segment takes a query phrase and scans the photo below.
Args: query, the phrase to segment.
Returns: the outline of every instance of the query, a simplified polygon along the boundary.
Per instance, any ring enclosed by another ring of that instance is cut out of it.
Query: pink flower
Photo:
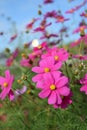
[[[43,32],[43,36],[39,38],[41,39],[45,39],[45,38],[49,39],[50,38],[55,37],[55,38],[59,36],[56,34],[48,34],[47,32]]]
[[[6,66],[8,66],[8,67],[12,65],[13,63],[13,59],[14,61],[13,57],[11,57],[7,59],[6,62]]]
[[[51,22],[45,25],[41,25],[41,26],[36,28],[35,30],[34,28],[34,32],[44,32],[46,28],[47,27],[51,25],[52,23]]]
[[[56,23],[61,22],[61,23],[69,20],[69,18],[64,18],[64,16],[60,15],[56,17],[56,21],[57,19]]]
[[[85,74],[85,77],[80,80],[80,83],[83,85],[80,89],[81,92],[84,91],[86,95],[87,93],[87,74]]]
[[[87,13],[83,12],[79,15],[84,17],[87,18]]]
[[[47,42],[42,42],[38,47],[34,47],[33,51],[34,49],[34,52],[39,50],[43,50],[43,49],[47,48]]]
[[[72,93],[71,91],[69,95],[62,98],[62,103],[60,104],[56,104],[52,105],[55,107],[53,108],[59,108],[60,107],[64,109],[67,108],[68,105],[72,104],[72,98],[71,100],[72,94]]]
[[[34,24],[38,19],[39,21],[39,18],[36,18],[32,19],[32,21],[26,25],[26,29],[32,29]]]
[[[87,60],[87,55],[77,55],[79,54],[71,56],[74,58],[77,58],[81,60]]]
[[[54,9],[53,11],[48,12],[44,15],[44,19],[46,19],[50,17],[50,18],[54,18],[57,17],[57,13]]]
[[[41,74],[41,73],[44,74],[45,73],[54,71],[59,69],[60,67],[61,69],[62,64],[63,63],[59,62],[55,64],[55,61],[53,57],[47,57],[47,58],[42,60],[39,62],[39,66],[33,67],[32,70],[33,72]]]
[[[65,12],[67,14],[71,14],[75,12],[75,9],[73,8]]]
[[[26,58],[28,59],[24,58],[20,61],[20,65],[26,67],[31,67],[33,62],[28,58]]]
[[[73,34],[83,31],[86,29],[87,29],[87,26],[83,26],[85,25],[79,27],[73,31]]]
[[[10,38],[10,39],[9,43],[13,42],[17,37],[17,34],[16,34],[14,35]]]
[[[14,76],[12,75],[10,75],[10,71],[8,70],[6,70],[5,73],[5,77],[0,76],[0,83],[2,91],[0,94],[0,98],[3,100],[8,94],[9,99],[12,100],[14,99],[14,95],[12,90],[11,89],[14,78]]]
[[[46,58],[48,56],[52,56],[54,58],[55,62],[57,62],[61,61],[62,62],[67,60],[69,56],[68,52],[65,50],[64,49],[64,48],[59,49],[57,48],[52,49],[54,48],[50,49],[49,49],[47,53],[48,54],[43,54],[42,57],[42,59]]]
[[[44,4],[54,3],[53,2],[53,0],[44,0]]]
[[[53,57],[47,57],[47,58],[42,60],[39,62],[39,66],[33,67],[32,70],[33,72],[38,73],[37,75],[32,78],[33,83],[34,82],[38,82],[37,83],[36,87],[39,88],[43,87],[41,86],[43,79],[43,75],[46,73],[52,73],[57,70],[63,65],[61,64],[63,63],[59,62],[55,64],[55,61]]]
[[[82,42],[85,44],[87,44],[87,33],[86,35],[81,37],[77,40],[76,41],[71,43],[70,46],[71,47],[73,47],[80,44]]]
[[[62,99],[63,96],[68,96],[70,94],[70,90],[68,86],[68,78],[64,76],[61,76],[59,72],[59,75],[57,72],[53,72],[55,73],[52,73],[52,76],[50,73],[46,74],[43,76],[44,80],[44,83],[41,85],[43,86],[42,90],[39,94],[39,97],[43,99],[46,98],[48,98],[48,104],[61,104],[63,100]]]
[[[34,51],[33,49],[33,52],[29,54],[29,57],[32,61],[33,60],[36,58],[41,56],[42,52],[43,51],[39,49]]]

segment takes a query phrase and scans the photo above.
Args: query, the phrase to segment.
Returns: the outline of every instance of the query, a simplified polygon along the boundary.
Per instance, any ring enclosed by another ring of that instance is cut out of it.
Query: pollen
[[[49,72],[51,70],[49,68],[45,68],[44,70],[45,72]]]
[[[56,87],[53,83],[50,87],[51,90],[55,90],[56,88]]]
[[[4,82],[3,86],[6,87],[8,86],[8,83],[6,82]]]
[[[57,60],[60,58],[58,56],[54,56],[54,59]]]

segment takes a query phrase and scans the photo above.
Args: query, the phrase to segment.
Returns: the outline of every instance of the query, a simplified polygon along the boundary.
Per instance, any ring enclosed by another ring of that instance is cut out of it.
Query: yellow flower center
[[[80,27],[80,31],[84,31],[84,27]]]
[[[45,72],[49,72],[51,70],[49,68],[45,68],[44,70]]]
[[[8,86],[8,83],[6,82],[4,82],[3,86],[6,87]]]
[[[51,90],[55,90],[56,88],[56,87],[53,83],[50,87]]]
[[[41,49],[43,47],[40,45],[39,44],[38,49]]]
[[[54,56],[54,59],[57,60],[60,58],[58,56]]]
[[[85,14],[85,17],[87,17],[87,14]]]

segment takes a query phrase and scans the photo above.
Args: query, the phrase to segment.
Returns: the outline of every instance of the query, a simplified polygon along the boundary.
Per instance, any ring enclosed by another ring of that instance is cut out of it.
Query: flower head
[[[8,70],[6,70],[5,73],[5,77],[0,76],[0,83],[2,91],[0,94],[0,97],[2,100],[8,95],[11,101],[12,100],[14,99],[14,95],[12,90],[11,89],[14,78],[14,76],[12,75],[10,75],[10,71]]]

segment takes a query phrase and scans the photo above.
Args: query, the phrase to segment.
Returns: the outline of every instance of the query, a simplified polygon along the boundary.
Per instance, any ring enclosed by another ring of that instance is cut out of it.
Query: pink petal
[[[38,81],[36,85],[36,89],[37,88],[43,89],[44,88],[44,84],[40,81]]]
[[[44,68],[38,67],[34,67],[33,66],[32,71],[38,73],[43,73],[44,72]]]
[[[5,73],[6,78],[9,79],[10,77],[10,71],[8,70],[6,70]]]
[[[51,91],[51,93],[48,98],[48,104],[55,104],[57,100],[57,96],[55,91]]]
[[[33,80],[31,81],[36,82],[42,79],[43,75],[44,74],[38,74],[31,79]]]
[[[4,85],[3,84],[6,80],[6,79],[0,76],[0,85]]]
[[[41,67],[50,67],[55,64],[53,63],[55,62],[53,57],[51,56],[50,56],[45,59],[40,61],[40,63],[39,63]]]
[[[52,69],[53,70],[57,70],[61,68],[62,64],[62,62],[57,62],[59,63],[56,63]]]
[[[47,87],[48,86],[49,86],[54,83],[54,80],[51,74],[52,73],[45,73],[43,76],[44,81]]]
[[[64,76],[63,76],[59,79],[58,80],[56,84],[57,88],[59,88],[67,84],[68,82],[68,78]]]
[[[64,96],[68,96],[70,92],[70,89],[69,88],[64,86],[65,87],[62,87],[58,90],[60,94],[60,95]]]
[[[45,98],[48,97],[51,91],[50,89],[46,89],[42,90],[39,94],[40,99],[41,98]]]
[[[11,102],[14,98],[14,94],[12,90],[10,90],[10,93],[9,91],[8,96]]]

